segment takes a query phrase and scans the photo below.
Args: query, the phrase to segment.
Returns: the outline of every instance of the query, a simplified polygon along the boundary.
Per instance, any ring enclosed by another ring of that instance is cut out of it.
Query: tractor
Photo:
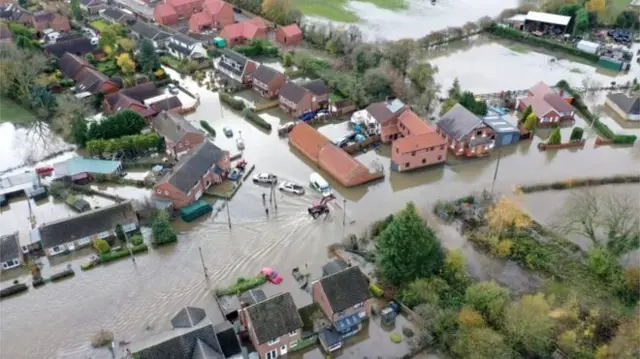
[[[329,208],[327,204],[328,202],[336,198],[332,194],[323,197],[319,202],[315,201],[312,206],[308,208],[308,213],[315,219],[324,214],[326,217],[330,212]]]

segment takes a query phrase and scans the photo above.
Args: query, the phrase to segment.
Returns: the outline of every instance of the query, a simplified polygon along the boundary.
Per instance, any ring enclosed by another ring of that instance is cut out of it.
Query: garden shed
[[[495,148],[516,144],[520,138],[520,131],[516,126],[517,120],[510,115],[500,115],[492,113],[490,115],[483,118],[482,120],[486,125],[492,129],[495,135]]]

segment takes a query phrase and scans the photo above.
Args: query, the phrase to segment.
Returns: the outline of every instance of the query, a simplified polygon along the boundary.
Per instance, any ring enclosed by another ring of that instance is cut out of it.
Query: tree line
[[[143,117],[133,110],[126,109],[97,121],[92,122],[88,124],[84,119],[74,122],[72,129],[72,136],[74,143],[80,146],[84,146],[88,141],[95,140],[108,140],[130,135],[137,135],[147,124]]]

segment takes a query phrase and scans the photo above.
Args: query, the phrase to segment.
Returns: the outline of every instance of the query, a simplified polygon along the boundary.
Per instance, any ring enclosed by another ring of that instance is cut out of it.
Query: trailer
[[[618,60],[611,58],[605,57],[601,57],[598,62],[598,64],[602,67],[607,69],[616,71],[620,71],[622,67],[622,62]]]

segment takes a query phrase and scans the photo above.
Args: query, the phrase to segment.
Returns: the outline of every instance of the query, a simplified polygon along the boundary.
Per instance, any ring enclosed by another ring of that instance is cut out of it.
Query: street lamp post
[[[230,230],[232,228],[231,223],[230,210],[229,206],[230,202],[230,198],[231,197],[227,196],[225,205],[227,209],[228,219],[228,225]]]

